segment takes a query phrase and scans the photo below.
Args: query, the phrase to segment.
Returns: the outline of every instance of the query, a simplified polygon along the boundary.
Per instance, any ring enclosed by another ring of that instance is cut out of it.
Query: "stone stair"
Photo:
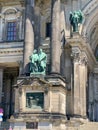
[[[81,125],[78,130],[98,130],[98,122],[88,122],[88,123]]]

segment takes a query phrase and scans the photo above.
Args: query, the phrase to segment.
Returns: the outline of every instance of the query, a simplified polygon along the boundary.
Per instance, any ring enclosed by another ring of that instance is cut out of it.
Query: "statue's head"
[[[42,51],[41,47],[39,50],[39,53],[43,52]]]
[[[38,52],[37,51],[35,48],[33,52],[34,54]]]

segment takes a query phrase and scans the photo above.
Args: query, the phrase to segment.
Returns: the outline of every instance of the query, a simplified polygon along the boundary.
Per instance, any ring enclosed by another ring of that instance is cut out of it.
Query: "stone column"
[[[81,53],[78,53],[74,52],[74,64],[73,62],[74,68],[74,79],[73,94],[74,92],[73,97],[73,102],[74,100],[73,107],[74,107],[73,110],[74,110],[73,114],[77,116],[84,117],[86,117],[86,91],[87,75],[87,63],[86,65],[87,61],[85,55]]]
[[[0,68],[0,104],[2,100],[1,101],[2,97],[2,93],[3,81],[3,69]]]
[[[40,44],[40,19],[41,21],[40,16],[40,8],[39,7],[35,7],[34,9],[35,13],[35,22],[36,24],[34,26],[34,39],[35,37],[34,41],[35,45],[34,43],[34,48],[37,49],[39,48]]]
[[[23,61],[24,63],[23,67],[24,65],[24,71],[27,72],[28,70],[28,66],[27,68],[29,61],[29,56],[32,54],[34,46],[34,28],[33,30],[34,22],[34,0],[26,0],[26,4],[25,15],[25,34],[24,49],[24,54],[23,59],[24,57]]]
[[[51,11],[52,19],[51,18],[52,22],[52,26],[51,30],[52,28],[51,43],[51,47],[50,45],[51,51],[51,72],[55,72],[60,73],[60,59],[61,49],[60,34],[60,0],[52,0],[52,7]]]

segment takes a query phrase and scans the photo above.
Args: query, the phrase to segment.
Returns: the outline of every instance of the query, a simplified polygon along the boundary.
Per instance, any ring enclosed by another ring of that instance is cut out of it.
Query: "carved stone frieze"
[[[35,5],[36,3],[36,6],[40,7],[40,11],[42,15],[46,14],[46,10],[49,9],[50,9],[51,1],[49,0],[36,0]],[[49,12],[50,12],[50,11],[49,10]]]

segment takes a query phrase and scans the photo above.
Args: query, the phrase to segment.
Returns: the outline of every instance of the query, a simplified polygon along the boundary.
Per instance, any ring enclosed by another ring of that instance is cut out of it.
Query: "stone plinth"
[[[32,126],[32,127],[37,128],[41,130],[49,130],[54,128],[52,127],[59,126],[60,128],[60,124],[62,126],[66,120],[66,84],[64,79],[60,76],[56,76],[52,75],[53,76],[32,75],[32,77],[19,77],[17,81],[17,85],[15,85],[15,108],[14,115],[10,118],[9,122],[10,121],[12,125],[14,130],[18,129],[23,127],[24,130]],[[23,126],[19,126],[22,122]],[[33,126],[31,125],[35,125]],[[17,125],[17,129],[16,127]]]

